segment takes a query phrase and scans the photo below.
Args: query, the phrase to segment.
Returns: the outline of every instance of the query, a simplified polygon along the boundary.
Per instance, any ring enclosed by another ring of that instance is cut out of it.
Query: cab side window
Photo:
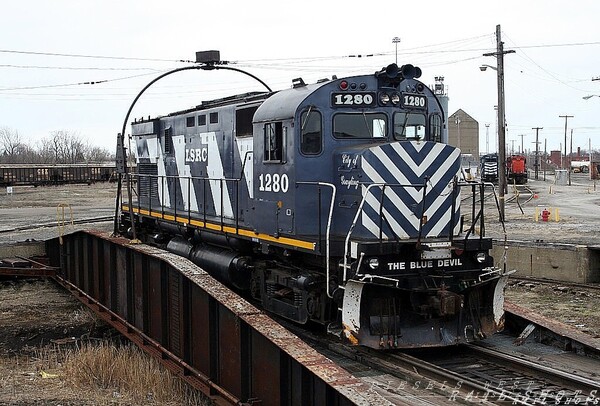
[[[284,162],[285,129],[282,122],[265,123],[264,130],[264,162],[276,163],[280,163]]]
[[[322,149],[322,125],[321,114],[317,111],[309,109],[308,111],[302,113],[301,118],[301,124],[300,139],[301,137],[300,148],[302,154],[309,155],[317,155],[321,153]]]
[[[435,142],[442,142],[442,121],[441,116],[437,115],[439,114],[435,114],[430,116],[430,139]]]

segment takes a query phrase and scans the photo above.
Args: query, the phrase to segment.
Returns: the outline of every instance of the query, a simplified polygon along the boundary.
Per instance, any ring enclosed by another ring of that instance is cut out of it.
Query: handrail
[[[347,270],[348,264],[347,264],[349,244],[349,240],[352,233],[353,232],[359,217],[361,213],[370,189],[377,187],[423,187],[423,184],[410,184],[406,185],[400,184],[392,184],[383,182],[385,183],[374,183],[367,185],[361,183],[362,186],[366,186],[366,190],[364,191],[362,199],[359,205],[354,218],[349,229],[345,239],[344,248],[343,278],[344,283],[347,279]]]
[[[419,227],[417,241],[416,246],[418,250],[421,246],[421,242],[423,229],[423,220],[426,210],[425,204],[427,192],[427,185],[429,178],[426,177],[424,180],[423,187],[422,202],[422,206],[421,215],[419,221]],[[451,222],[453,222],[453,216],[451,212]],[[453,232],[450,232],[450,236],[452,236]]]
[[[220,189],[220,213],[215,209],[214,217],[219,220],[222,230],[226,219],[233,220],[237,230],[239,226],[239,190],[243,177],[243,171],[238,178],[218,178],[190,176],[186,177],[188,187],[187,214],[188,222],[191,222],[193,212],[203,217],[205,224],[208,216],[206,202],[208,190],[207,182],[218,182]],[[397,184],[384,182],[368,184],[360,183],[364,189],[362,198],[344,240],[343,283],[348,279],[350,239],[359,221],[359,217],[362,213],[367,199],[374,188],[378,188],[384,196],[386,188],[423,188],[422,197],[421,217],[419,221],[417,245],[422,244],[423,230],[423,218],[428,208],[426,204],[426,198],[431,189],[426,187],[429,180],[425,179],[425,183],[413,184]],[[295,183],[298,185],[307,185],[322,186],[330,188],[332,193],[327,221],[325,240],[326,275],[328,282],[331,275],[330,257],[331,253],[331,232],[337,192],[336,184],[314,181],[304,181]],[[452,206],[448,234],[452,245],[455,235],[456,201],[462,187],[469,187],[474,195],[472,204],[476,203],[475,196],[478,191],[476,186],[480,185],[479,192],[484,191],[487,183],[462,182],[452,179]],[[203,181],[203,202],[202,209],[192,210],[191,197],[191,191],[194,181]],[[160,190],[164,200],[165,188],[165,183],[172,179],[182,180],[178,175],[166,175],[144,174],[136,173],[131,176],[140,179],[156,179],[160,179]],[[232,217],[226,216],[224,198],[228,190],[226,186],[230,181],[237,185]],[[464,238],[465,243],[471,234],[475,232],[476,223],[480,223],[483,232],[483,203],[478,213],[471,219],[471,225]],[[151,208],[154,182],[150,181],[147,186],[149,203]],[[383,217],[384,209],[384,197],[382,195],[380,202],[379,215]],[[383,241],[383,224],[380,224],[380,240]],[[328,283],[327,296],[333,297]],[[162,216],[165,216],[165,206],[161,205]],[[146,196],[139,195],[138,199]],[[393,228],[388,222],[388,227]],[[174,207],[175,213],[178,207]],[[477,211],[474,206],[473,212]],[[319,236],[321,231],[319,225]],[[480,235],[480,239],[484,236]]]
[[[336,186],[330,183],[320,182],[297,182],[297,184],[315,185],[322,186],[326,186],[332,188],[332,194],[328,219],[326,230],[326,277],[327,295],[329,298],[333,298],[333,296],[330,292],[330,286],[329,282],[330,274],[330,236],[331,226],[333,215],[333,211],[335,206],[336,190]]]
[[[231,218],[225,215],[224,196],[226,192],[223,184],[232,183],[236,186],[236,200],[239,199],[239,185],[242,179],[240,178],[221,178],[201,177],[191,176],[183,177],[176,175],[161,175],[136,173],[130,175],[134,178],[141,179],[156,179],[160,192],[164,200],[165,190],[169,188],[165,186],[165,181],[172,179],[178,181],[182,179],[187,180],[187,209],[184,210],[189,222],[192,218],[191,213],[202,214],[204,223],[206,223],[206,203],[207,183],[212,181],[219,182],[220,195],[221,199],[220,208],[221,212],[218,213],[215,206],[215,217],[218,217],[222,229],[225,224],[224,218],[234,220],[237,229],[239,226],[239,203],[236,201],[232,208],[233,213]],[[203,181],[203,195],[202,210],[192,210],[191,206],[191,189],[195,180]],[[175,193],[175,198],[173,210],[176,217],[178,211],[176,205],[178,203],[177,196],[177,190],[182,188],[178,185],[179,181],[174,183]],[[148,192],[149,208],[152,204],[152,185],[150,181],[148,184]],[[165,212],[165,206],[161,204],[161,214],[164,218]],[[146,196],[138,195],[138,206],[139,204],[139,199]],[[160,179],[160,186],[158,184]]]
[[[344,282],[347,280],[348,262],[350,246],[350,238],[356,226],[370,191],[374,188],[381,188],[383,194],[386,188],[392,188],[396,187],[405,188],[411,187],[416,188],[423,187],[421,218],[419,224],[419,228],[417,242],[417,246],[421,245],[422,235],[422,218],[427,210],[425,206],[428,179],[426,179],[424,184],[400,184],[384,183],[360,184],[366,187],[359,205],[345,239],[344,248],[343,277]],[[472,182],[458,182],[454,179],[452,182],[453,185],[452,198],[451,220],[449,226],[449,238],[452,243],[454,237],[454,224],[457,193],[462,187],[477,185]],[[480,222],[483,230],[483,204],[478,214],[472,219],[472,224],[470,228],[470,232],[465,235],[465,243],[475,226],[475,222]],[[379,216],[383,216],[383,196],[381,200]],[[476,188],[472,188],[474,196],[477,194]],[[382,237],[380,228],[380,239]]]

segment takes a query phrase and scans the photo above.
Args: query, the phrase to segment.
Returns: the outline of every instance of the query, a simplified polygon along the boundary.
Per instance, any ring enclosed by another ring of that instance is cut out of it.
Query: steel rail
[[[596,381],[554,368],[552,368],[496,350],[485,348],[479,345],[473,344],[467,345],[470,351],[476,352],[478,357],[487,359],[495,363],[504,364],[509,364],[511,369],[515,369],[521,372],[528,373],[533,373],[537,376],[560,385],[565,389],[570,388],[570,389],[586,391],[589,393],[600,388],[600,381]]]
[[[468,404],[470,398],[480,404],[497,404],[498,400],[507,404],[527,404],[517,397],[503,391],[499,391],[487,385],[413,356],[399,352],[389,353],[376,351],[362,347],[349,347],[337,344],[331,344],[328,348],[336,353],[347,357],[370,367],[387,373],[398,378],[416,382],[425,379],[444,384],[442,387],[436,388],[438,393],[445,396],[452,401],[465,400]]]

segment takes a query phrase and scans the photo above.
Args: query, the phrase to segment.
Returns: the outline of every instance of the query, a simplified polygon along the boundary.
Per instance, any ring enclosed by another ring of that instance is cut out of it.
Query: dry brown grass
[[[116,398],[130,399],[136,404],[144,404],[148,403],[169,405],[170,404],[202,405],[209,404],[201,393],[192,389],[180,379],[174,376],[154,359],[132,344],[124,345],[118,345],[102,342],[98,344],[85,344],[80,348],[68,352],[65,357],[63,369],[65,381],[78,388],[97,388],[102,392],[111,391]]]
[[[35,386],[40,400],[50,396],[61,400],[68,405],[72,399],[80,399],[80,404],[109,405],[206,405],[212,404],[202,393],[193,389],[180,379],[176,377],[156,360],[132,344],[122,344],[106,341],[88,342],[81,345],[48,345],[30,350],[29,355],[0,359],[0,370],[11,368],[8,364],[2,369],[3,360],[15,366],[24,365],[28,373],[15,375],[8,372],[0,375],[0,388],[7,389],[12,386],[13,391],[0,390],[0,405],[5,400],[17,401],[23,399],[23,395]]]

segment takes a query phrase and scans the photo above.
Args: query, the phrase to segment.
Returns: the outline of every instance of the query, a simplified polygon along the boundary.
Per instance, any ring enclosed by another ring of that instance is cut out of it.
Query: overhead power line
[[[0,64],[0,68],[7,68],[30,69],[45,69],[68,70],[91,70],[114,71],[131,71],[148,70],[159,71],[158,69],[152,68],[143,67],[137,68],[122,68],[100,67],[81,67],[59,66],[51,66],[29,65]]]
[[[62,57],[83,58],[117,60],[143,61],[189,63],[191,60],[183,59],[146,58],[138,57],[130,57],[107,55],[95,55],[31,51],[0,49],[0,53]],[[458,45],[470,41],[487,37],[487,33],[486,35],[464,39],[420,46],[403,50],[404,53],[416,54],[421,53],[443,53],[466,52],[477,52],[489,50],[489,48],[446,49],[426,51],[425,48],[442,47],[452,44]],[[250,60],[236,61],[239,63],[260,62],[281,61],[299,61],[304,60],[309,61],[313,61],[351,57],[351,55],[335,56],[305,57]],[[554,44],[544,44],[517,46],[512,48],[518,49],[559,47],[576,46],[600,45],[600,41],[594,42],[585,42]],[[361,55],[387,55],[393,53],[391,52],[366,52]]]
[[[85,58],[101,59],[120,60],[150,61],[165,62],[190,62],[187,60],[178,60],[168,59],[150,58],[130,57],[116,56],[94,55],[77,54],[59,53],[46,52],[30,51],[8,50],[0,49],[0,53],[24,54],[27,55],[50,56],[64,57]]]
[[[322,66],[298,66],[303,63],[323,62],[329,60],[362,57],[374,57],[391,55],[393,51],[388,52],[376,52],[360,54],[313,57],[304,57],[232,61],[231,63],[266,69],[281,69],[288,70],[292,68],[299,70],[308,70],[337,69],[337,66],[328,67]],[[421,46],[402,50],[398,53],[402,55],[453,54],[486,51],[490,48],[477,47],[476,43],[490,36],[487,35]],[[0,53],[60,57],[83,58],[110,60],[140,61],[189,63],[190,61],[181,59],[177,60],[172,59],[129,57],[106,55],[93,55],[0,49]],[[1,91],[25,90],[98,84],[108,82],[129,79],[152,74],[160,73],[160,70],[153,70],[153,72],[121,78],[105,80],[98,80],[64,84],[0,88]],[[54,69],[77,70],[149,70],[153,68],[130,68],[72,67],[64,66],[56,67],[41,65],[24,65],[2,64],[0,68]],[[574,46],[600,45],[600,41],[594,42],[582,42],[574,43],[513,46],[512,49],[544,48]],[[449,61],[421,61],[423,66],[435,66],[452,64],[479,58],[475,56],[464,55],[463,59],[459,57]],[[526,58],[552,78],[568,86],[572,87],[551,73],[547,71],[529,57]]]
[[[34,86],[19,87],[7,88],[0,88],[0,91],[27,90],[36,89],[50,88],[65,87],[87,85],[92,85],[129,79],[139,77],[151,75],[155,75],[157,73],[153,72],[152,73],[148,73],[119,78],[102,80],[81,82],[65,84],[46,85]]]
[[[600,45],[600,41],[595,41],[597,42],[582,42],[574,43],[552,44],[529,45],[527,45],[518,47],[514,47],[517,48],[521,49],[534,48],[546,48],[559,47],[578,46],[599,45]]]

